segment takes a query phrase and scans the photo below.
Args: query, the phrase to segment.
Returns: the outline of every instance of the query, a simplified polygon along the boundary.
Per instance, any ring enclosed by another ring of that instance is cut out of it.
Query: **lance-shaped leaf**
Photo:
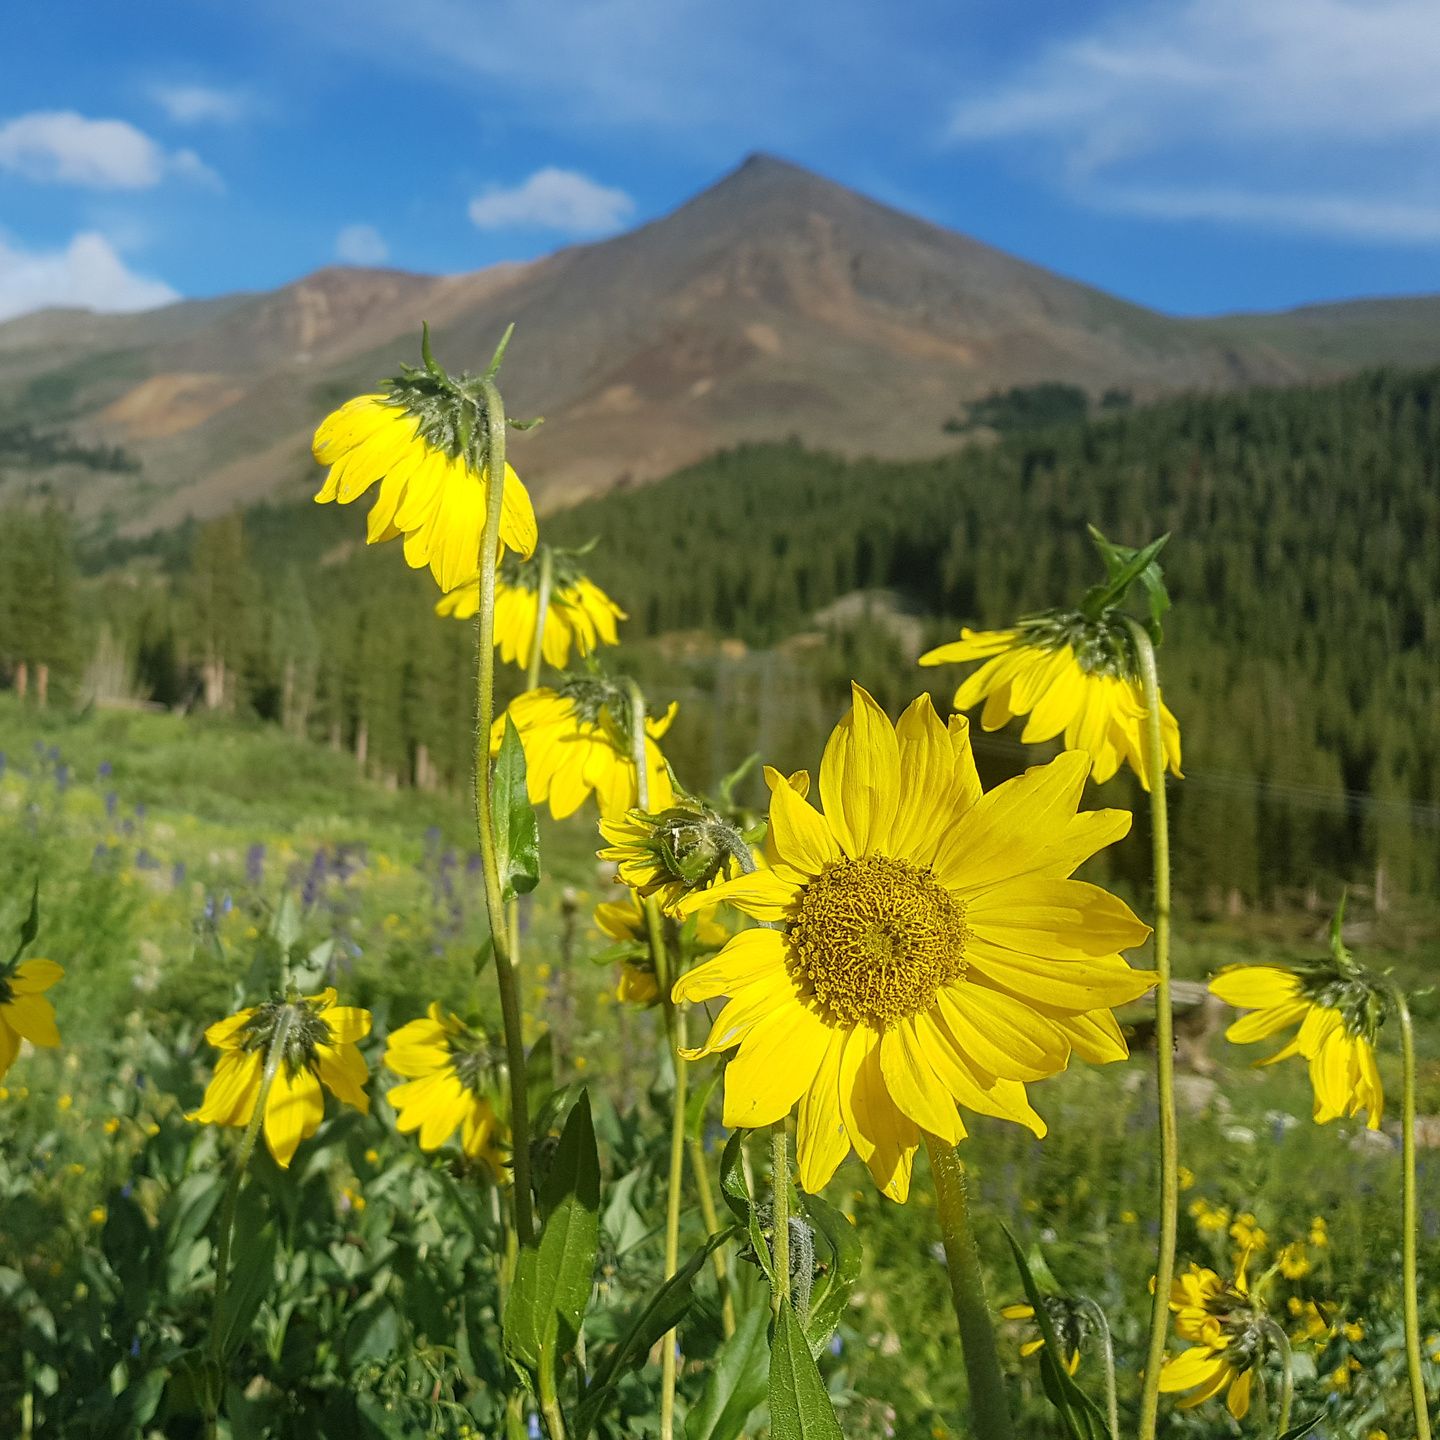
[[[506,902],[535,889],[540,877],[540,861],[538,822],[527,792],[525,755],[518,731],[507,712],[504,734],[494,769],[493,786],[493,819],[498,868],[503,898]]]
[[[576,1416],[576,1431],[582,1438],[590,1433],[620,1378],[626,1373],[643,1365],[654,1345],[679,1324],[693,1303],[693,1282],[709,1255],[734,1235],[734,1230],[726,1230],[713,1236],[690,1256],[685,1265],[661,1285],[643,1308],[633,1318],[611,1351],[596,1369]]]
[[[567,1120],[542,1196],[542,1208],[548,1216],[538,1242],[521,1248],[514,1283],[505,1311],[503,1329],[507,1356],[535,1376],[543,1364],[553,1367],[556,1356],[573,1343],[591,1291],[598,1240],[600,1173],[588,1093],[583,1091]]]
[[[685,1440],[735,1440],[743,1432],[748,1415],[768,1397],[770,1358],[768,1336],[769,1308],[763,1304],[757,1304],[740,1318],[733,1335],[725,1341],[717,1355],[702,1398],[686,1419]]]
[[[1074,1381],[1063,1362],[1062,1351],[1042,1295],[1020,1246],[1008,1227],[1001,1226],[1013,1253],[1028,1300],[1034,1312],[1034,1322],[1039,1329],[1044,1343],[1039,1353],[1042,1384],[1047,1397],[1059,1415],[1070,1440],[1103,1440],[1110,1435],[1108,1423],[1101,1409]]]
[[[1298,1440],[1314,1431],[1325,1417],[1325,1410],[1320,1410],[1310,1420],[1289,1429],[1282,1435],[1277,1440]]]
[[[844,1440],[826,1389],[800,1323],[788,1301],[782,1298],[770,1348],[769,1403],[771,1440]]]
[[[769,1244],[755,1212],[744,1174],[742,1151],[744,1131],[737,1128],[732,1134],[722,1155],[720,1176],[722,1193],[728,1207],[744,1225],[756,1259],[773,1285],[774,1271]]]
[[[32,889],[32,896],[26,920],[22,924],[18,944],[8,963],[11,967],[17,962],[27,946],[33,942],[38,932],[39,921],[38,900],[38,877]]]

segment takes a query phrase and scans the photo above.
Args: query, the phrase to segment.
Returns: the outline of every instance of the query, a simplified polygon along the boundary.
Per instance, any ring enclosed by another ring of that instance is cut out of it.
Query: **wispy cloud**
[[[470,202],[468,214],[473,223],[481,229],[525,228],[548,229],[571,235],[600,235],[619,229],[634,212],[633,200],[624,190],[605,187],[577,172],[546,166],[512,189],[493,188]]]
[[[1173,0],[1130,11],[1081,37],[1058,44],[989,92],[966,99],[954,111],[950,135],[961,143],[1029,142],[1058,164],[1057,176],[1080,198],[1103,208],[1405,242],[1433,240],[1440,207],[1440,170],[1434,158],[1440,134],[1440,8],[1427,0]]]
[[[234,123],[244,118],[251,110],[249,98],[241,92],[196,85],[156,86],[151,93],[173,121],[183,124],[212,123]]]
[[[173,173],[218,188],[221,181],[190,149],[170,153],[128,122],[112,119],[92,120],[72,111],[33,112],[16,118],[0,127],[0,168],[41,183],[67,184],[100,190],[131,190],[151,188]]]
[[[128,312],[154,308],[180,299],[179,293],[162,281],[134,273],[126,266],[109,241],[98,232],[78,233],[64,250],[36,252],[14,247],[0,236],[0,321],[48,306],[82,307],[105,312]]]
[[[343,263],[359,266],[379,266],[389,258],[389,247],[375,226],[361,223],[349,225],[341,229],[336,239],[336,255]]]

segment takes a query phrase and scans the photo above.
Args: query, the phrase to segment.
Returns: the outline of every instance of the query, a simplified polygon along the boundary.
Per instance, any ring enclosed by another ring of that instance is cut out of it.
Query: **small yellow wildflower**
[[[120,1128],[120,1119],[117,1117],[113,1117],[104,1122],[103,1129],[107,1135],[114,1135]]]
[[[1329,1245],[1327,1224],[1324,1217],[1317,1216],[1312,1219],[1308,1243],[1317,1248],[1324,1248]]]
[[[103,1225],[107,1218],[107,1211],[105,1206],[96,1206],[89,1213],[89,1220],[92,1225]]]
[[[57,1109],[62,1113],[66,1112],[72,1108],[74,1102],[72,1096],[68,1094],[63,1094],[58,1097],[57,1104]]]
[[[1266,1232],[1257,1225],[1255,1215],[1248,1213],[1244,1213],[1236,1217],[1228,1232],[1239,1248],[1244,1251],[1264,1252],[1267,1247],[1268,1239]]]
[[[1138,1216],[1136,1212],[1132,1210],[1126,1210],[1120,1214],[1120,1219],[1123,1224],[1132,1225],[1138,1223]]]
[[[1282,1248],[1279,1252],[1277,1258],[1282,1274],[1285,1278],[1293,1280],[1302,1278],[1309,1273],[1312,1267],[1306,1252],[1306,1244],[1302,1241],[1295,1241]]]
[[[1363,1322],[1357,1321],[1346,1323],[1343,1327],[1343,1335],[1350,1343],[1358,1343],[1364,1338]]]
[[[66,1167],[67,1174],[73,1177],[77,1177],[82,1176],[85,1172],[85,1166],[77,1162],[73,1162]]]
[[[1177,1171],[1178,1185],[1181,1192],[1191,1189],[1196,1182],[1196,1176],[1188,1167],[1180,1166]]]
[[[373,1148],[369,1148],[365,1153],[364,1157],[367,1163],[371,1165],[377,1165],[380,1160],[379,1152]]]

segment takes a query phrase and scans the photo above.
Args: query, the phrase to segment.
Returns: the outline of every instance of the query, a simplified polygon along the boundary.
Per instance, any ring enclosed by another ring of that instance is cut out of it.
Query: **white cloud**
[[[43,183],[71,184],[100,190],[141,189],[156,186],[170,172],[217,187],[219,180],[192,151],[183,150],[169,156],[153,139],[123,120],[91,120],[73,111],[29,113],[0,126],[0,168]]]
[[[367,224],[352,224],[341,229],[336,240],[336,254],[343,263],[359,266],[376,266],[384,263],[389,257],[388,245],[375,227]]]
[[[107,239],[96,232],[78,233],[64,250],[31,253],[11,246],[0,236],[0,321],[49,306],[81,307],[104,312],[129,312],[155,308],[180,299],[179,293],[161,281],[136,274],[128,269]]]
[[[184,125],[207,122],[232,123],[242,119],[250,109],[248,98],[238,92],[228,91],[197,85],[157,86],[152,93],[171,119]]]
[[[1434,159],[1440,132],[1440,8],[1425,0],[1171,0],[1124,13],[1086,35],[1058,44],[999,87],[964,101],[954,110],[951,137],[964,142],[1033,141],[1058,156],[1065,181],[1081,198],[1108,208],[1400,241],[1432,240],[1440,201],[1440,169]]]
[[[596,235],[618,230],[634,212],[634,201],[622,190],[603,187],[580,173],[546,166],[512,189],[493,188],[470,202],[468,214],[475,225],[482,229],[520,228],[524,227],[550,229],[573,235]]]

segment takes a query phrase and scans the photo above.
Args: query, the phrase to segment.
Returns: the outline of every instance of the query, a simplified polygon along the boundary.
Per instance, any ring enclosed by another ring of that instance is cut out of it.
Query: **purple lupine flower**
[[[142,848],[136,855],[135,868],[142,870],[156,870],[160,869],[160,863],[147,850]]]
[[[257,889],[263,884],[266,847],[263,842],[256,842],[249,846],[246,856],[246,883]]]
[[[115,816],[118,803],[118,795],[114,790],[106,792],[104,797],[104,801],[107,818],[113,820]]]
[[[97,774],[101,779],[110,777],[113,772],[113,768],[111,764],[108,760],[103,760],[98,767]]]
[[[843,1343],[840,1335],[837,1333],[831,1337],[829,1344],[830,1353],[837,1357],[841,1355],[843,1348]]]
[[[233,908],[233,901],[230,893],[227,891],[224,896],[221,906],[221,914],[229,914]]]
[[[317,850],[302,889],[302,904],[307,908],[314,904],[327,875],[328,865],[328,858],[323,848]]]
[[[63,763],[57,766],[55,778],[56,785],[59,792],[63,793],[68,789],[69,777],[69,767]]]
[[[172,878],[172,885],[177,888],[184,883],[186,876],[186,867],[184,863],[177,861],[173,867]]]
[[[0,751],[0,778],[3,778],[7,767],[7,758],[4,751]]]
[[[49,747],[48,755],[51,761],[58,763],[62,757],[61,748],[57,745]]]
[[[145,804],[141,803],[137,803],[134,808],[134,813],[137,819],[143,821],[148,812]]]

